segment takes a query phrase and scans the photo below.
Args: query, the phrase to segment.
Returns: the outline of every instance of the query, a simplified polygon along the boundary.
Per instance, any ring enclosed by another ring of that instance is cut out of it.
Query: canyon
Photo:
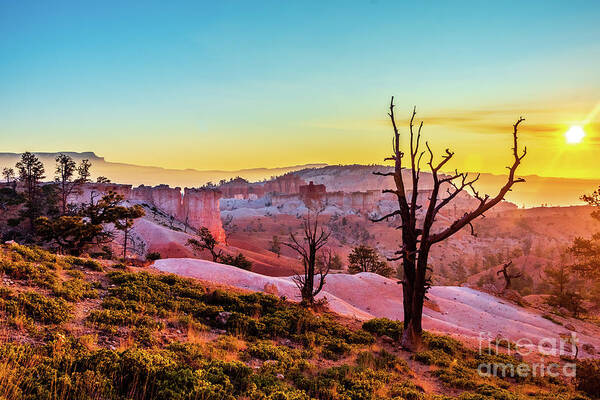
[[[133,188],[132,185],[107,183],[88,183],[78,187],[78,191],[71,196],[70,201],[76,203],[95,201],[103,195],[112,192],[119,194],[127,201],[142,204],[160,211],[184,225],[197,230],[203,227],[207,227],[218,241],[226,241],[225,232],[220,218],[219,203],[221,196],[220,191],[212,188],[184,188],[183,193],[179,187],[172,188],[167,185],[160,185],[152,187],[143,185]]]
[[[331,192],[368,190],[364,185],[367,181],[370,190],[380,189],[387,185],[389,181],[370,176],[373,171],[385,172],[390,170],[390,166],[378,165],[337,165],[315,164],[288,166],[273,168],[255,168],[230,171],[215,170],[173,169],[150,166],[144,166],[111,161],[92,152],[65,152],[34,152],[45,166],[47,172],[53,171],[56,157],[61,153],[69,155],[77,162],[87,159],[92,163],[92,177],[105,176],[113,181],[135,185],[153,185],[167,184],[172,187],[193,187],[223,180],[234,180],[240,177],[253,181],[264,181],[281,174],[292,174],[304,180],[305,184],[312,180],[316,184],[325,184]],[[542,205],[553,206],[579,205],[583,204],[579,198],[581,194],[593,191],[597,186],[597,180],[562,177],[545,177],[534,175],[525,176],[527,184],[508,194],[506,199],[520,206],[533,207]],[[507,176],[482,173],[478,185],[482,193],[493,191],[505,180]],[[0,152],[0,170],[4,167],[13,167],[22,154]],[[250,191],[257,190],[256,196],[260,197],[273,189],[260,182]],[[354,178],[340,183],[337,174]],[[379,187],[372,187],[371,183],[376,183]],[[223,197],[229,197],[225,191]]]

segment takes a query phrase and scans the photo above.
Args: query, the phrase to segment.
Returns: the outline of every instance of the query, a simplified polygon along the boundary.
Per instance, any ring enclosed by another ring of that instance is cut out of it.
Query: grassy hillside
[[[400,323],[382,319],[372,320],[362,325],[326,312],[311,311],[277,297],[216,287],[193,280],[79,258],[59,256],[24,246],[0,246],[0,399],[273,399],[322,399],[339,400],[362,399],[580,399],[586,397],[575,390],[575,383],[547,378],[481,378],[476,371],[480,362],[521,362],[504,354],[478,354],[450,337],[426,334],[427,350],[411,355],[399,349],[397,341],[403,330]],[[582,365],[582,374],[587,370],[592,378],[579,382],[580,386],[594,384],[594,365]]]

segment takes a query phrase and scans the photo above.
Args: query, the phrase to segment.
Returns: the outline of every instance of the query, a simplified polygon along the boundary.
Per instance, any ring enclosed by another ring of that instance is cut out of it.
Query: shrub
[[[415,353],[412,357],[415,360],[427,365],[434,365],[438,366],[447,367],[451,364],[452,360],[445,352],[439,349],[435,349],[433,350],[428,350]]]
[[[432,371],[432,375],[436,376],[443,382],[454,388],[463,389],[472,389],[477,386],[475,372],[460,364],[456,364],[447,367]]]
[[[153,327],[146,324],[141,324],[133,329],[133,333],[138,342],[145,346],[151,347],[157,342],[153,335],[153,331],[154,331]]]
[[[70,318],[71,308],[65,300],[47,297],[35,292],[24,292],[19,294],[15,297],[11,296],[8,300],[4,300],[7,311],[12,315],[17,315],[22,312],[27,316],[39,322],[55,324],[59,324],[64,322]]]
[[[36,246],[26,246],[14,243],[10,245],[9,249],[16,253],[20,255],[24,261],[31,262],[38,262],[36,263],[46,262],[55,263],[57,260],[57,256]]]
[[[582,391],[594,398],[600,398],[600,360],[583,360],[577,363],[576,372],[576,379],[577,389]]]
[[[399,384],[393,384],[390,389],[390,396],[395,399],[414,400],[422,400],[426,398],[422,390],[417,388],[415,384],[409,381],[405,381]]]
[[[364,369],[371,368],[369,369],[380,370],[380,369],[389,370],[395,368],[399,370],[407,371],[408,367],[407,363],[393,354],[389,353],[384,350],[378,351],[380,352],[364,351],[360,352],[357,356],[356,361],[357,366]]]
[[[460,342],[448,336],[437,335],[427,332],[423,332],[423,342],[429,349],[434,350],[440,350],[449,355],[453,356],[464,350],[464,348]]]
[[[154,261],[160,259],[161,259],[161,254],[158,252],[151,252],[146,255],[146,260],[150,261]]]
[[[265,330],[265,325],[254,318],[248,316],[244,314],[236,312],[233,312],[228,319],[226,326],[227,331],[232,334],[236,335],[249,336],[262,336],[262,334]]]
[[[250,271],[252,268],[252,262],[247,259],[242,253],[238,253],[235,257],[230,255],[221,255],[218,261],[224,264],[231,265],[242,269]]]
[[[83,279],[85,278],[85,274],[82,272],[78,270],[74,269],[71,269],[66,271],[66,274],[72,278]]]
[[[163,323],[149,316],[137,313],[131,310],[123,309],[107,309],[103,310],[92,310],[88,316],[88,320],[96,324],[104,329],[112,331],[115,326],[125,326],[146,327],[150,329],[157,329],[162,327]]]
[[[249,346],[246,351],[249,356],[262,360],[290,361],[290,358],[287,348],[282,346],[278,346],[266,341],[260,341]]]
[[[52,290],[55,295],[63,298],[69,301],[74,302],[78,301],[84,298],[96,298],[98,295],[97,291],[93,289],[90,283],[78,278],[62,282],[54,286]]]
[[[35,262],[29,262],[21,260],[11,260],[0,261],[0,272],[3,272],[14,280],[21,280],[27,283],[42,287],[49,288],[55,285],[59,281],[54,264],[46,261],[41,263]]]
[[[332,338],[327,340],[323,347],[322,354],[325,358],[332,360],[339,360],[343,356],[349,354],[351,350],[351,346],[342,340],[337,338]]]
[[[366,331],[372,333],[378,336],[388,336],[395,340],[399,340],[401,338],[403,331],[403,323],[398,321],[393,321],[386,318],[375,318],[365,322],[362,327]]]
[[[346,339],[349,343],[356,344],[370,344],[374,343],[375,339],[372,334],[366,331],[361,329],[362,330],[352,331],[348,336],[347,334]]]
[[[64,260],[70,264],[86,268],[91,270],[100,272],[103,271],[102,265],[97,261],[93,259],[87,258],[83,258],[72,256],[64,256]]]

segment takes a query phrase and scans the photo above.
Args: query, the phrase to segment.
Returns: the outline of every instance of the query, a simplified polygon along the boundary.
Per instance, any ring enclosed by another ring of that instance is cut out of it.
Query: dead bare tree
[[[505,281],[505,285],[504,290],[509,290],[511,287],[512,279],[516,279],[522,277],[523,273],[522,272],[518,272],[513,274],[509,273],[508,269],[512,264],[512,260],[508,262],[503,264],[502,268],[498,271],[497,270],[497,275],[498,275],[502,274]]]
[[[310,305],[314,304],[314,298],[322,289],[325,283],[325,279],[330,270],[331,262],[317,263],[317,256],[320,251],[326,244],[330,236],[330,232],[324,230],[319,224],[318,219],[320,212],[315,212],[314,218],[311,218],[310,210],[302,224],[303,232],[302,238],[298,239],[294,233],[290,233],[290,242],[282,243],[297,252],[302,257],[303,273],[296,275],[293,279],[296,285],[300,291],[303,303]],[[322,250],[323,257],[331,259],[331,253]],[[318,284],[315,285],[315,276],[319,276]]]
[[[404,273],[403,290],[404,331],[401,342],[402,346],[413,351],[422,348],[422,323],[423,303],[430,283],[427,277],[429,252],[433,245],[449,238],[466,226],[470,226],[471,234],[475,235],[472,222],[502,201],[514,184],[525,181],[515,177],[516,171],[526,153],[526,148],[519,154],[517,139],[518,126],[525,120],[520,117],[513,126],[512,166],[507,167],[509,171],[506,182],[495,196],[480,195],[473,185],[480,177],[456,171],[450,175],[442,175],[440,172],[455,154],[447,148],[440,161],[434,161],[434,156],[429,144],[425,143],[426,150],[420,151],[422,123],[415,130],[414,123],[417,108],[413,109],[409,125],[409,165],[411,177],[410,185],[405,184],[402,172],[405,153],[400,146],[400,135],[394,115],[394,98],[392,97],[389,108],[389,115],[393,129],[393,151],[391,157],[384,159],[394,161],[394,172],[375,172],[376,175],[394,177],[395,189],[383,190],[384,193],[392,193],[397,197],[398,209],[372,221],[377,222],[399,215],[401,220],[401,247],[389,261],[402,260]],[[460,192],[469,192],[479,202],[476,206],[441,230],[434,232],[432,228],[439,212],[456,198]],[[417,211],[425,206],[418,203],[419,181],[421,169],[421,162],[425,154],[429,155],[427,163],[432,176],[433,183],[428,204],[422,217],[417,218]]]

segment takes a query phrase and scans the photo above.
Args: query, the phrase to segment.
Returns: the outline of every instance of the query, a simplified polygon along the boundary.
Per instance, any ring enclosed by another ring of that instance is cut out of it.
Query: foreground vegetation
[[[377,318],[361,325],[325,312],[315,312],[270,295],[251,294],[203,285],[194,280],[126,268],[121,264],[103,265],[92,259],[58,256],[38,249],[17,245],[0,247],[0,319],[2,323],[0,351],[0,399],[53,399],[58,398],[97,399],[326,399],[330,400],[371,399],[583,399],[587,396],[575,390],[576,383],[592,396],[597,388],[598,364],[581,365],[590,377],[583,383],[546,379],[481,378],[476,371],[478,362],[491,359],[508,360],[506,355],[479,355],[452,338],[425,333],[425,350],[412,354],[399,350],[397,342],[402,335],[402,323]]]

